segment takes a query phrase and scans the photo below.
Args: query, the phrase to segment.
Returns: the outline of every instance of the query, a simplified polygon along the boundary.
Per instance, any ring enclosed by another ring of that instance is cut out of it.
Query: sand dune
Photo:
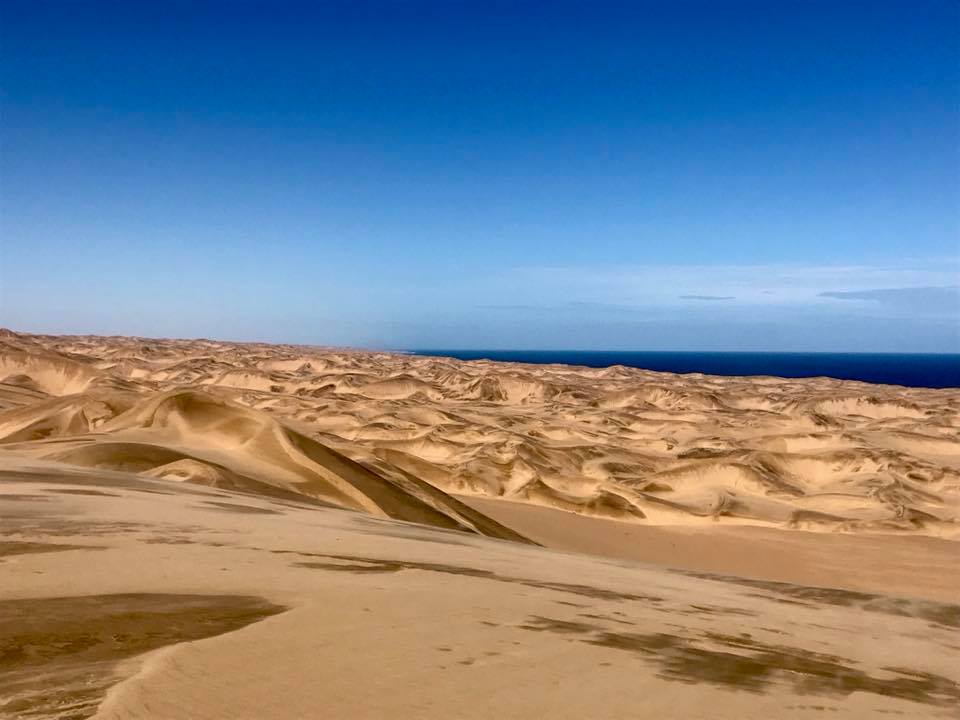
[[[178,390],[145,396],[131,407],[95,403],[102,423],[89,422],[90,397],[74,396],[58,403],[43,402],[35,406],[12,411],[8,427],[23,426],[6,437],[8,450],[72,465],[143,473],[156,477],[269,494],[273,488],[343,508],[441,527],[461,528],[515,540],[522,538],[414,477],[406,477],[401,481],[384,477],[316,441],[281,425],[269,415],[205,393],[188,390]],[[15,442],[21,438],[39,432],[47,439],[37,442]]]
[[[26,336],[3,330],[0,334],[0,719],[153,718],[626,718],[875,716],[950,717],[960,703],[956,547],[960,501],[960,393],[918,390],[832,381],[674,376],[631,369],[516,365],[317,348],[122,338]]]
[[[656,373],[622,367],[598,370],[563,366],[535,366],[284,346],[122,338],[24,336],[6,332],[0,366],[0,435],[5,450],[83,464],[112,465],[107,450],[86,447],[111,440],[117,467],[236,487],[240,476],[343,507],[392,517],[503,534],[504,529],[484,528],[447,494],[500,498],[650,525],[742,524],[847,532],[908,532],[953,538],[960,527],[960,395],[956,391],[897,388],[821,379],[732,378]],[[176,472],[164,473],[141,447],[147,444],[175,452]],[[139,443],[141,458],[118,448],[120,442]]]

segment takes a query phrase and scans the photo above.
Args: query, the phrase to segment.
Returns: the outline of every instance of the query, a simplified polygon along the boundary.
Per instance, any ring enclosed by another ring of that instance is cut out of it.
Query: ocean
[[[465,360],[485,359],[539,364],[558,363],[595,367],[618,365],[676,373],[698,373],[733,376],[760,375],[795,378],[825,376],[833,378],[912,387],[945,388],[960,388],[960,354],[828,353],[736,352],[558,351],[470,350],[420,349],[411,351],[416,354],[450,357]]]

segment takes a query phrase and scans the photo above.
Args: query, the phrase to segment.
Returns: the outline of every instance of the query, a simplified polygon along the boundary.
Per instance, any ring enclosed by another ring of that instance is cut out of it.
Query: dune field
[[[916,716],[954,717],[960,702],[960,574],[956,571],[960,533],[960,391],[903,388],[824,379],[734,378],[658,373],[622,367],[602,369],[498,363],[327,348],[112,337],[27,335],[4,330],[0,334],[0,718],[531,718]]]

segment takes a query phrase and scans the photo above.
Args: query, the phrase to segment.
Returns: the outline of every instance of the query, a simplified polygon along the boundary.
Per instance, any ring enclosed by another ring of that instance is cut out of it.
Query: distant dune
[[[0,447],[17,454],[217,486],[301,494],[317,501],[383,516],[516,539],[517,535],[452,498],[450,494],[504,499],[648,525],[748,524],[819,531],[904,532],[954,538],[960,527],[960,391],[897,388],[826,379],[737,378],[663,374],[622,367],[602,369],[528,365],[285,346],[123,338],[25,336],[5,331],[0,362]]]

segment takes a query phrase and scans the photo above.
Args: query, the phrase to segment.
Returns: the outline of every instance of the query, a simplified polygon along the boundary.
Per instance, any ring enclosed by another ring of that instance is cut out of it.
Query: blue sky
[[[690,350],[960,351],[960,46],[960,5],[955,2],[522,2],[114,3],[5,0],[0,6],[0,140],[0,324],[27,331],[107,333],[405,347]]]

